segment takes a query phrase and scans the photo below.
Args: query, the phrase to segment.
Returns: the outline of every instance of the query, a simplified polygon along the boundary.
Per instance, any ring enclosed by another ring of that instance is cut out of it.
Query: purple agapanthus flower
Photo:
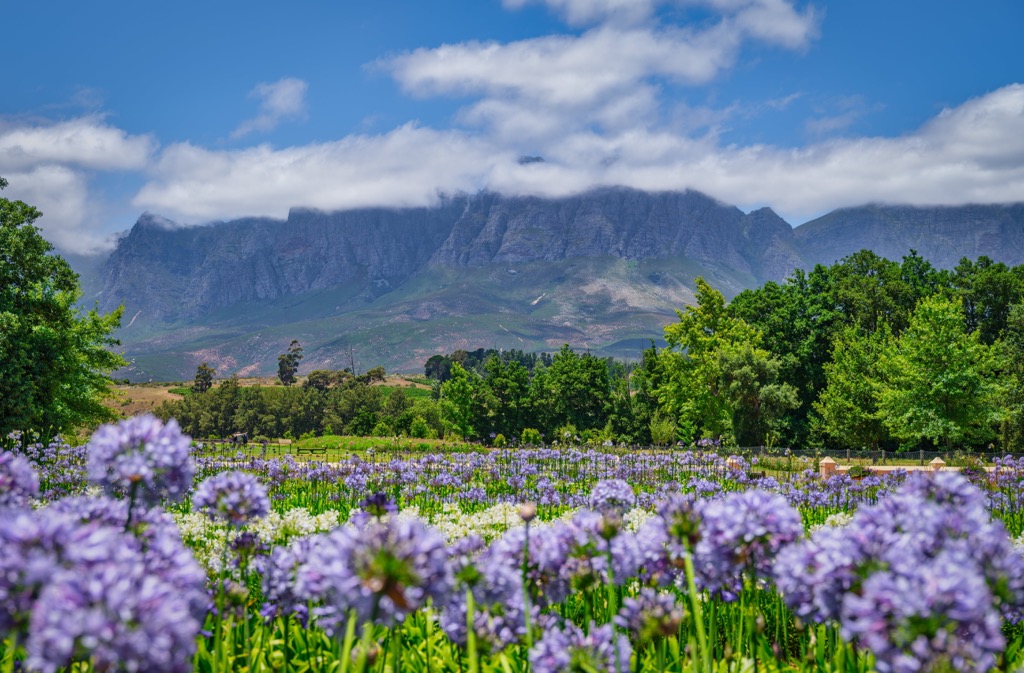
[[[855,641],[874,654],[876,668],[882,673],[906,673],[950,671],[985,673],[995,666],[995,655],[1005,647],[999,614],[992,607],[992,597],[981,574],[963,571],[971,566],[970,559],[951,551],[944,551],[928,563],[909,563],[870,574],[857,593],[847,595],[841,615],[841,632],[844,638]]]
[[[570,621],[562,629],[556,628],[545,629],[544,635],[529,652],[529,660],[534,673],[560,673],[564,671],[592,671],[600,673],[629,673],[632,650],[626,635],[616,634],[611,624],[597,626],[592,623],[587,634]]]
[[[665,591],[659,592],[652,588],[646,586],[634,597],[625,598],[621,609],[614,619],[616,625],[630,632],[643,641],[677,635],[681,623],[684,617],[684,611],[677,601],[675,593]]]
[[[704,588],[718,595],[725,600],[735,600],[743,587],[744,576],[754,579],[768,579],[776,556],[782,548],[803,536],[803,524],[799,513],[780,495],[756,490],[729,493],[718,499],[700,502],[701,525],[700,538],[694,549],[694,563],[697,581]]]
[[[123,537],[125,543],[140,552],[147,570],[174,586],[188,602],[193,615],[201,620],[207,606],[205,586],[207,576],[181,538],[180,530],[172,517],[159,508],[147,509],[132,509],[132,522],[128,524],[129,506],[125,501],[101,497],[87,497],[83,496],[60,500],[48,506],[45,510],[71,517],[81,525],[100,524],[130,534]]]
[[[621,519],[613,535],[609,535],[609,517],[585,510],[578,513],[563,527],[567,550],[560,573],[565,582],[573,589],[584,590],[603,583],[613,582],[619,585],[626,584],[637,572],[643,559],[634,534],[621,529]],[[613,511],[611,518],[618,517]]]
[[[319,538],[308,559],[298,570],[296,588],[300,595],[322,603],[316,610],[319,625],[330,633],[343,629],[351,609],[361,623],[371,622],[392,625],[432,600],[436,605],[444,605],[453,582],[445,542],[441,534],[418,519],[396,518],[382,522],[370,521],[363,528],[349,527],[339,528]]]
[[[140,537],[125,531],[126,510],[117,525],[109,525],[102,514],[95,520],[84,521],[73,512],[81,506],[73,504],[67,508],[49,507],[39,510],[13,510],[14,514],[0,529],[0,633],[14,633],[24,638],[30,669],[50,672],[76,661],[91,660],[98,671],[110,669],[168,671],[188,670],[203,612],[196,598],[202,594],[205,578],[179,539],[171,535],[156,519]]]
[[[700,520],[696,497],[693,493],[671,495],[660,501],[656,507],[657,515],[645,521],[637,532],[636,537],[641,557],[640,579],[647,584],[659,586],[677,585],[686,586],[685,562],[699,538]]]
[[[558,603],[568,595],[569,586],[561,571],[566,562],[569,549],[569,533],[565,524],[560,521],[550,525],[530,528],[520,527],[511,529],[491,544],[488,554],[507,567],[522,572],[525,564],[525,581],[532,603],[543,607]]]
[[[123,554],[119,558],[63,572],[54,577],[44,588],[33,610],[30,635],[26,644],[28,668],[46,673],[53,673],[77,660],[90,660],[95,670],[115,670],[184,673],[191,670],[200,623],[191,613],[189,604],[175,586],[148,572],[141,558],[131,558]]]
[[[793,611],[818,621],[837,620],[845,638],[856,640],[875,653],[877,669],[884,672],[957,670],[988,671],[1005,644],[1000,628],[1002,617],[1015,621],[1024,605],[1024,556],[1014,549],[1000,521],[993,521],[985,510],[985,494],[956,473],[910,476],[895,492],[870,505],[862,506],[847,526],[837,529],[823,528],[780,555],[775,568],[777,584]]]
[[[176,420],[172,419],[165,424],[154,416],[147,414],[100,427],[92,436],[88,445],[87,473],[89,481],[102,487],[106,493],[115,497],[131,497],[148,506],[154,506],[165,500],[179,501],[191,488],[195,470],[190,454],[191,439],[182,433]]]
[[[781,550],[775,561],[774,576],[777,587],[787,603],[797,616],[820,623],[839,618],[843,599],[859,580],[856,567],[864,558],[850,539],[850,532],[843,528],[826,526],[818,529],[809,540],[800,541]]]
[[[590,508],[600,513],[614,512],[621,516],[635,506],[636,498],[633,488],[625,481],[621,479],[610,479],[597,482],[592,489],[589,499]]]
[[[262,590],[264,601],[260,614],[268,621],[280,616],[294,615],[304,626],[308,624],[308,608],[306,599],[296,591],[296,581],[299,568],[309,558],[314,547],[321,538],[317,536],[296,538],[287,546],[275,546],[268,556],[260,558],[258,562],[262,577]]]
[[[26,507],[30,505],[32,499],[39,496],[39,477],[27,459],[7,451],[0,453],[0,509],[11,507]]]
[[[253,475],[239,471],[230,471],[217,474],[207,478],[198,485],[192,499],[192,505],[198,511],[206,513],[209,518],[225,522],[234,527],[242,527],[252,520],[265,516],[270,510],[270,503],[266,487]]]
[[[453,642],[465,646],[468,633],[468,593],[472,594],[474,602],[473,629],[478,646],[482,651],[495,652],[519,640],[525,633],[525,613],[526,609],[521,568],[513,567],[489,548],[480,553],[474,553],[479,547],[479,538],[471,537],[457,543],[448,550],[455,584],[451,597],[440,613],[439,620],[441,627]]]

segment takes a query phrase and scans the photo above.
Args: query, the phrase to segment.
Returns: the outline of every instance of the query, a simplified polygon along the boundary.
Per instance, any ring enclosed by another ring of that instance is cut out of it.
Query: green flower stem
[[[712,673],[711,657],[708,648],[702,611],[695,583],[695,572],[691,554],[687,553],[684,558],[688,592],[690,596],[692,615],[697,634],[699,655],[703,664],[703,672]]]

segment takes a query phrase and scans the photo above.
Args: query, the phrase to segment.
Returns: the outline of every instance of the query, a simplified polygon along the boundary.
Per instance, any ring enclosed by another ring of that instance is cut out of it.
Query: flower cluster
[[[859,510],[845,528],[821,527],[806,541],[784,550],[776,561],[775,576],[786,601],[797,614],[819,621],[838,621],[844,639],[855,640],[875,654],[877,667],[882,673],[938,670],[989,671],[1005,643],[1001,630],[1002,615],[1015,620],[1024,604],[1024,557],[1014,549],[1002,524],[989,518],[984,494],[956,472],[911,476],[895,493]]]
[[[636,504],[636,498],[633,488],[625,481],[621,479],[600,480],[592,489],[589,500],[589,504],[591,509],[600,513],[614,512],[621,517]]]
[[[534,673],[560,673],[564,671],[593,671],[603,673],[629,673],[632,650],[628,638],[621,634],[616,634],[611,624],[600,626],[591,624],[587,634],[570,621],[562,628],[546,629],[543,637],[534,646],[528,657]]]
[[[0,509],[11,507],[28,507],[31,500],[39,496],[39,479],[28,460],[9,452],[2,452],[0,456]]]
[[[309,553],[308,560],[297,569],[296,591],[305,598],[319,600],[321,604],[317,611],[318,623],[330,633],[344,628],[350,610],[354,610],[360,622],[392,624],[425,605],[429,599],[443,605],[451,585],[452,579],[444,537],[418,520],[397,517],[381,521],[370,521],[363,527],[342,527],[320,537]]]
[[[118,518],[115,507],[83,502],[31,511],[17,509],[0,531],[0,634],[13,633],[24,639],[29,669],[51,672],[90,657],[96,670],[189,671],[204,605],[204,576],[176,537],[156,521],[146,528],[148,537],[138,537],[126,531],[127,509]],[[85,522],[75,511],[91,508],[101,515]]]
[[[222,521],[239,528],[254,520],[264,516],[270,511],[270,503],[266,488],[255,476],[238,470],[219,473],[207,478],[198,485],[192,500],[193,507],[198,511],[205,513],[210,519]]]
[[[694,549],[694,563],[698,580],[708,590],[719,595],[724,600],[735,600],[742,589],[745,576],[750,579],[769,579],[776,555],[785,547],[803,536],[803,524],[799,513],[780,495],[755,489],[727,494],[720,498],[703,502],[699,510],[701,519],[700,538]]]
[[[525,635],[525,604],[521,569],[507,563],[505,558],[493,553],[490,548],[482,551],[484,541],[478,536],[470,536],[453,544],[449,549],[450,563],[455,581],[451,598],[440,613],[440,623],[447,636],[463,647],[467,642],[468,629],[469,595],[473,596],[473,630],[478,646],[484,651],[498,651]]]
[[[649,587],[643,587],[636,597],[625,598],[623,606],[614,620],[616,625],[632,633],[642,641],[673,636],[677,634],[684,617],[684,610],[677,604],[675,595],[670,592],[659,592]]]
[[[190,456],[191,439],[182,433],[176,421],[172,419],[165,424],[153,415],[143,415],[100,427],[89,440],[87,471],[89,481],[102,487],[106,493],[115,497],[129,497],[148,506],[154,506],[166,501],[179,501],[191,488],[195,469]]]

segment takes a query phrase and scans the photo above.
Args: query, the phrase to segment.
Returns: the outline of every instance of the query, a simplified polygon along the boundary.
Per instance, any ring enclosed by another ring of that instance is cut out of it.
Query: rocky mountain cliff
[[[872,206],[839,210],[794,229],[767,207],[748,214],[696,192],[647,193],[616,187],[558,200],[484,193],[446,197],[436,207],[409,209],[374,208],[331,213],[295,208],[286,220],[246,219],[186,229],[148,213],[124,237],[91,282],[104,310],[125,305],[124,325],[119,335],[133,364],[132,378],[182,379],[190,377],[199,361],[213,362],[219,373],[273,373],[277,356],[294,337],[306,347],[305,368],[342,366],[341,350],[358,351],[364,364],[413,371],[432,353],[484,346],[530,350],[556,349],[563,343],[617,356],[635,356],[692,297],[693,277],[701,274],[728,296],[770,280],[781,281],[795,269],[830,263],[865,247],[896,261],[913,249],[937,266],[950,268],[962,257],[986,256],[1014,265],[1024,263],[1024,205],[947,208]]]
[[[640,259],[679,257],[726,268],[756,283],[781,278],[802,261],[792,248],[792,228],[769,210],[749,215],[695,192],[650,194],[631,190],[609,189],[571,198],[551,200],[484,193],[445,199],[438,207],[396,210],[377,208],[330,213],[294,208],[286,221],[249,219],[183,229],[150,214],[144,215],[112,253],[103,270],[101,305],[108,310],[123,302],[129,315],[140,309],[151,320],[192,320],[229,306],[259,302],[356,283],[360,298],[372,300],[428,267],[467,267],[601,257]]]
[[[971,205],[956,207],[867,206],[837,210],[794,229],[795,243],[804,259],[809,262],[830,264],[863,248],[868,248],[883,257],[898,261],[912,248],[938,268],[953,268],[964,256],[972,260],[983,255],[1012,266],[1024,263],[1024,203],[1007,205]]]

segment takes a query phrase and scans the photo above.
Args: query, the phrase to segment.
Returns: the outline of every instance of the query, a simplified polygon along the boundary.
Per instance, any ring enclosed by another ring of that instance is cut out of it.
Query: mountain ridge
[[[286,219],[247,218],[197,227],[175,228],[160,216],[147,212],[118,244],[93,280],[102,310],[124,304],[131,323],[117,333],[136,366],[131,376],[189,377],[200,360],[220,361],[222,375],[241,369],[268,374],[292,337],[306,346],[307,366],[337,366],[339,349],[360,348],[369,364],[411,371],[433,352],[449,352],[459,345],[547,350],[565,343],[619,356],[648,338],[660,339],[661,329],[692,296],[693,276],[702,274],[728,296],[770,280],[781,281],[795,269],[830,263],[865,247],[897,260],[912,249],[942,268],[983,254],[1009,264],[1024,264],[1024,204],[930,208],[875,205],[841,209],[794,228],[768,207],[747,213],[698,192],[645,192],[624,188],[607,188],[559,199],[482,193],[444,196],[435,207],[358,209],[336,212],[292,207]]]

